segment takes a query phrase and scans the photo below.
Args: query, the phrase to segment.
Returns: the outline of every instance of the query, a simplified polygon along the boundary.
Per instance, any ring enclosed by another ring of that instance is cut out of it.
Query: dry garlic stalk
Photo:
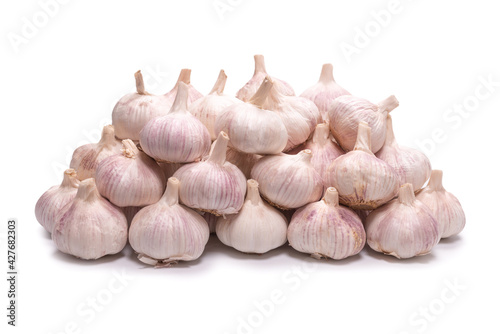
[[[162,96],[163,101],[169,105],[172,106],[177,96],[180,83],[184,83],[188,88],[188,97],[186,102],[188,107],[194,102],[199,99],[203,97],[203,94],[202,94],[194,88],[190,82],[191,69],[182,69],[179,75],[176,85],[168,92]]]

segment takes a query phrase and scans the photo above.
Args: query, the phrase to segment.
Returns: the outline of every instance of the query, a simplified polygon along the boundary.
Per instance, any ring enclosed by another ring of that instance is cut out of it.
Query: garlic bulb
[[[182,69],[179,75],[178,80],[175,86],[167,93],[162,96],[162,100],[169,104],[171,106],[174,102],[178,93],[178,89],[181,82],[188,86],[188,91],[187,106],[189,106],[195,101],[203,97],[203,95],[192,86],[190,82],[191,69]]]
[[[316,126],[322,119],[320,112],[313,102],[303,97],[291,96],[287,96],[281,93],[276,89],[277,85],[273,85],[263,106],[264,109],[270,110],[276,112],[280,117],[284,124],[288,134],[288,141],[284,151],[288,151],[306,141],[314,130]]]
[[[181,184],[179,195],[182,203],[191,208],[212,213],[216,215],[223,215],[237,213],[243,204],[246,186],[246,179],[242,172],[234,165],[226,161],[226,151],[229,138],[226,133],[221,132],[218,137],[213,151],[207,159],[197,163],[187,164],[175,172],[174,176],[180,180]]]
[[[311,163],[312,153],[307,149],[300,152],[296,155],[291,155],[283,154],[263,157],[255,164],[251,172],[251,176],[260,184],[260,190],[263,197],[273,205],[283,209],[298,208],[306,204],[320,199],[323,191],[323,183],[321,177],[314,168]]]
[[[332,139],[330,134],[329,125],[325,123],[322,123],[317,125],[312,137],[305,143],[304,148],[311,150],[312,154],[311,163],[320,176],[324,177],[326,170],[334,160],[345,153]]]
[[[261,85],[264,78],[268,76],[267,72],[265,67],[264,56],[260,55],[254,55],[255,69],[253,77],[237,92],[236,97],[244,102],[248,102],[256,93]],[[292,96],[296,94],[293,89],[289,84],[282,80],[272,77],[273,81],[277,87],[278,91],[285,95]]]
[[[100,194],[108,199],[114,204],[121,207],[134,206],[143,206],[155,203],[160,199],[164,191],[166,181],[163,172],[156,162],[138,149],[131,139],[123,140],[123,150],[122,154],[114,155],[103,160],[99,165],[96,171],[96,177],[95,181]]]
[[[140,210],[135,216],[130,226],[129,239],[131,247],[138,253],[138,257],[142,262],[160,267],[167,267],[180,261],[191,261],[200,257],[209,238],[210,233],[208,225],[202,217],[194,211],[178,203],[179,180],[173,177],[168,179],[166,191],[159,201]]]
[[[452,194],[445,190],[442,184],[442,178],[443,172],[440,170],[433,170],[431,174],[429,184],[420,192],[416,196],[417,199],[429,207],[437,221],[441,238],[445,238],[453,236],[459,233],[464,229],[466,221],[465,214],[458,199]]]
[[[337,142],[344,150],[348,151],[353,150],[356,140],[358,123],[365,122],[371,127],[371,139],[372,145],[371,149],[375,153],[383,146],[386,135],[386,122],[388,113],[397,107],[399,104],[398,100],[393,96],[388,97],[388,98],[376,105],[364,99],[348,95],[344,95],[335,99],[331,104],[330,110],[328,111],[330,128],[333,135]]]
[[[227,78],[225,73],[222,69],[214,86],[208,95],[197,100],[190,105],[189,110],[192,114],[206,126],[208,130],[212,140],[216,140],[217,134],[214,129],[216,117],[227,107],[235,103],[242,103],[238,98],[223,94],[224,89]]]
[[[282,151],[287,145],[288,137],[286,128],[278,114],[272,111],[261,109],[274,83],[267,76],[257,92],[248,103],[242,103],[234,104],[225,109],[216,119],[215,128],[217,132],[223,131],[227,133],[231,139],[229,145],[239,151],[247,153],[262,154],[276,154]]]
[[[106,125],[103,129],[100,141],[97,143],[93,143],[80,146],[74,152],[69,167],[75,170],[80,181],[89,178],[95,177],[95,171],[99,163],[104,159],[115,154],[119,154],[122,146],[121,142],[115,138],[114,126],[110,125]]]
[[[245,202],[239,213],[225,217],[221,217],[217,220],[216,229],[217,237],[226,245],[234,248],[242,252],[262,254],[281,246],[286,242],[286,238],[288,224],[284,215],[263,201],[259,195],[258,184],[255,180],[251,179],[247,181],[247,193]]]
[[[121,251],[125,246],[127,242],[127,231],[128,227],[127,220],[122,210],[109,202],[101,196],[97,190],[94,179],[90,178],[81,182],[74,200],[66,205],[61,211],[57,218],[52,234],[52,239],[60,251],[84,259],[97,259],[108,254],[115,254]]]
[[[226,151],[226,161],[230,162],[239,168],[243,173],[247,179],[251,178],[250,174],[252,169],[255,164],[262,156],[257,154],[247,153],[241,152],[234,149],[229,146]],[[210,154],[218,141],[215,140],[212,144]]]
[[[116,136],[121,139],[126,139],[139,140],[139,133],[149,120],[159,116],[165,115],[171,107],[172,103],[165,100],[160,96],[152,95],[145,91],[143,78],[141,72],[138,71],[135,73],[136,87],[137,92],[128,94],[121,98],[114,107],[112,114],[112,123],[115,128]]]
[[[371,151],[370,132],[370,128],[366,122],[360,122],[356,144],[353,151],[347,153],[335,159],[327,169],[325,176],[325,185],[329,187],[332,186],[336,188],[340,196],[341,203],[355,209],[370,210],[375,208],[387,202],[396,196],[400,183],[400,177],[390,165],[376,157]]]
[[[331,186],[326,191],[322,201],[311,203],[297,210],[294,214],[288,229],[288,241],[293,248],[301,252],[311,254],[311,256],[318,259],[324,257],[338,260],[358,254],[363,248],[366,240],[366,236],[361,219],[357,215],[354,211],[346,207],[339,205],[339,199],[337,190]]]
[[[145,153],[154,158],[163,162],[181,163],[194,161],[201,158],[209,152],[211,141],[207,128],[195,117],[188,112],[187,108],[188,90],[188,86],[180,82],[177,96],[171,109],[167,115],[156,118],[147,123],[141,132],[140,137],[140,144]]]
[[[35,215],[38,222],[51,234],[56,221],[56,217],[65,205],[73,200],[76,195],[78,187],[80,182],[74,169],[67,169],[64,173],[64,177],[62,183],[58,186],[53,186],[40,197],[35,206]]]
[[[323,121],[328,121],[328,111],[333,100],[342,95],[351,95],[349,92],[335,82],[333,75],[333,68],[332,64],[324,64],[321,73],[319,80],[316,84],[305,90],[300,96],[313,101],[318,108],[322,116]]]
[[[387,117],[387,123],[386,138],[384,146],[375,154],[378,158],[386,162],[393,167],[400,176],[401,180],[401,184],[407,183],[411,183],[415,191],[420,190],[429,178],[431,173],[431,165],[429,160],[425,155],[425,154],[415,149],[398,145],[395,139],[392,124],[392,119],[389,114]]]
[[[409,182],[400,187],[398,198],[383,206],[371,212],[368,216],[365,224],[368,244],[375,251],[394,256],[398,258],[409,258],[415,256],[428,254],[431,250],[433,246],[437,244],[439,240],[439,233],[438,224],[431,211],[427,206],[415,198],[413,187]]]

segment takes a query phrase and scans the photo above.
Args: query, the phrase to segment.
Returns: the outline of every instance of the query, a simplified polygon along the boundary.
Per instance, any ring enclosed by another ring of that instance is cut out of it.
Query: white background
[[[461,1],[401,0],[397,11],[381,26],[372,15],[389,8],[390,0],[362,1],[307,1],[221,0],[231,6],[222,16],[214,9],[214,0],[192,1],[70,1],[61,5],[45,23],[40,2],[32,1],[3,2],[0,9],[2,60],[0,64],[2,171],[1,204],[2,234],[0,266],[6,271],[5,223],[10,216],[19,219],[19,270],[18,327],[13,329],[6,325],[6,280],[0,284],[2,333],[8,327],[8,333],[108,333],[112,332],[197,333],[461,333],[498,331],[499,272],[496,250],[500,226],[496,211],[498,204],[498,129],[500,98],[500,60],[498,7],[488,0]],[[84,263],[58,252],[34,216],[35,201],[49,187],[59,183],[73,149],[98,137],[101,128],[110,118],[112,107],[121,96],[134,90],[133,72],[142,68],[149,91],[159,94],[171,89],[181,68],[192,68],[192,84],[206,95],[222,67],[228,75],[226,91],[233,94],[253,75],[253,54],[265,54],[268,73],[291,83],[298,94],[317,81],[322,63],[333,62],[335,79],[353,94],[377,102],[394,93],[401,104],[392,114],[398,142],[414,147],[438,133],[438,141],[426,148],[434,168],[444,169],[444,186],[460,199],[468,219],[462,235],[438,244],[429,256],[402,261],[364,249],[358,256],[342,261],[316,261],[286,246],[262,256],[244,255],[224,246],[212,237],[202,258],[161,271],[143,267],[128,247],[119,255]],[[29,36],[22,37],[26,20],[41,26]],[[271,307],[264,300],[281,293],[280,303]],[[471,110],[462,116],[448,110],[456,106]],[[114,280],[116,272],[129,276],[124,284]],[[341,50],[349,44],[358,52],[348,56]],[[100,311],[91,311],[88,302],[95,297]],[[480,81],[489,79],[497,83],[489,89]],[[370,36],[363,42],[359,32],[368,29]],[[451,283],[461,286],[454,292],[448,288]],[[257,304],[267,305],[267,311],[259,311]],[[10,40],[24,38],[17,46]]]

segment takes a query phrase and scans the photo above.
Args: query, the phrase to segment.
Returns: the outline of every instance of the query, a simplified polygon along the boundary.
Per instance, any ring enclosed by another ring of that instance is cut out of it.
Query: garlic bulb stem
[[[63,180],[60,186],[65,187],[78,188],[79,186],[80,181],[78,180],[76,171],[73,169],[68,169],[64,171],[64,173]]]
[[[218,136],[214,147],[212,152],[207,160],[219,165],[223,165],[226,160],[226,155],[229,138],[229,137],[225,132],[221,131]]]
[[[166,201],[168,205],[169,206],[173,206],[179,204],[179,194],[178,196],[180,182],[177,178],[173,177],[170,177],[167,182],[167,185],[166,190],[163,196],[162,195],[162,200]]]
[[[387,117],[387,122],[386,137],[384,146],[385,145],[397,145],[397,142],[396,142],[394,133],[393,128],[392,118],[389,114]]]
[[[327,205],[335,207],[339,206],[339,198],[338,191],[333,187],[328,187],[323,198],[323,200]]]
[[[442,184],[442,180],[443,174],[442,170],[432,170],[429,182],[429,188],[434,191],[441,191],[445,190]]]
[[[329,136],[330,134],[329,125],[325,123],[322,123],[317,125],[312,137],[312,142],[317,144],[324,145],[330,140]]]
[[[190,81],[191,69],[182,69],[180,73],[177,82],[176,86],[177,85],[181,82],[185,83],[187,85],[191,84],[190,83]]]
[[[138,94],[145,95],[151,95],[145,91],[145,87],[143,77],[141,71],[139,70],[134,74],[136,82],[136,89]]]
[[[260,72],[265,73],[266,73],[266,71],[264,57],[263,55],[254,55],[255,66],[254,75]]]
[[[262,108],[262,107],[266,100],[273,86],[273,82],[271,78],[268,76],[266,76],[258,90],[254,95],[248,102],[260,108]]]
[[[322,65],[322,70],[321,72],[319,81],[324,83],[328,83],[334,81],[333,72],[333,65],[329,63]]]
[[[112,148],[112,147],[117,145],[117,141],[115,137],[115,133],[113,125],[106,125],[105,127],[104,125],[102,132],[101,137],[98,143],[102,148],[101,149],[105,147],[108,148]]]
[[[99,193],[95,184],[95,180],[94,178],[90,178],[81,182],[78,188],[78,190],[75,199],[80,199],[82,200],[91,203],[102,197]]]
[[[251,202],[254,205],[258,205],[263,202],[262,201],[258,188],[258,182],[252,179],[251,179],[247,181],[247,191],[246,200]]]
[[[388,113],[395,109],[395,108],[399,106],[399,102],[394,95],[392,95],[382,101],[378,104],[380,112],[386,112]]]
[[[171,109],[169,112],[170,113],[180,112],[187,113],[187,104],[189,91],[189,87],[183,82],[179,82],[178,84],[178,88],[176,96]]]
[[[224,71],[225,70],[221,70],[219,73],[219,74],[218,78],[209,94],[209,95],[214,94],[218,95],[222,95],[224,91],[225,85],[227,80],[227,76]]]
[[[366,122],[360,122],[358,128],[358,132],[356,142],[354,148],[354,150],[360,150],[369,153],[373,155],[373,153],[371,150],[371,129]]]
[[[400,203],[407,205],[412,206],[416,200],[413,188],[413,186],[411,183],[407,183],[403,185],[402,185],[399,190],[399,194],[398,199]]]
[[[124,156],[128,158],[136,158],[140,151],[139,150],[133,141],[129,139],[125,139],[127,140],[123,140],[122,143],[124,148],[122,150]]]
[[[310,163],[312,158],[312,151],[309,149],[305,149],[301,151],[297,154],[297,156],[299,161],[302,161],[306,163]]]

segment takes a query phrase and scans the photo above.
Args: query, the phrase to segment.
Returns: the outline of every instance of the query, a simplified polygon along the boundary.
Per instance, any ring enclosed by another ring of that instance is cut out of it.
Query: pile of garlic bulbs
[[[464,229],[465,216],[459,201],[442,187],[442,171],[432,169],[428,158],[417,150],[399,145],[395,139],[390,112],[400,104],[393,95],[377,104],[352,95],[334,81],[332,64],[323,65],[319,82],[297,97],[289,84],[266,73],[263,56],[256,55],[254,76],[233,96],[224,93],[227,76],[222,69],[213,88],[205,97],[190,84],[191,69],[183,69],[174,88],[164,95],[152,95],[146,91],[140,70],[135,75],[137,92],[128,94],[119,100],[112,113],[112,124],[104,127],[100,142],[77,147],[60,186],[54,186],[44,193],[35,205],[36,220],[48,231],[59,250],[83,259],[95,259],[122,251],[128,241],[142,262],[159,267],[166,267],[178,262],[195,260],[202,255],[211,233],[215,233],[222,243],[241,252],[262,254],[288,243],[296,250],[318,258],[341,259],[358,254],[366,244],[375,251],[401,258],[427,254],[440,239],[456,235]]]

